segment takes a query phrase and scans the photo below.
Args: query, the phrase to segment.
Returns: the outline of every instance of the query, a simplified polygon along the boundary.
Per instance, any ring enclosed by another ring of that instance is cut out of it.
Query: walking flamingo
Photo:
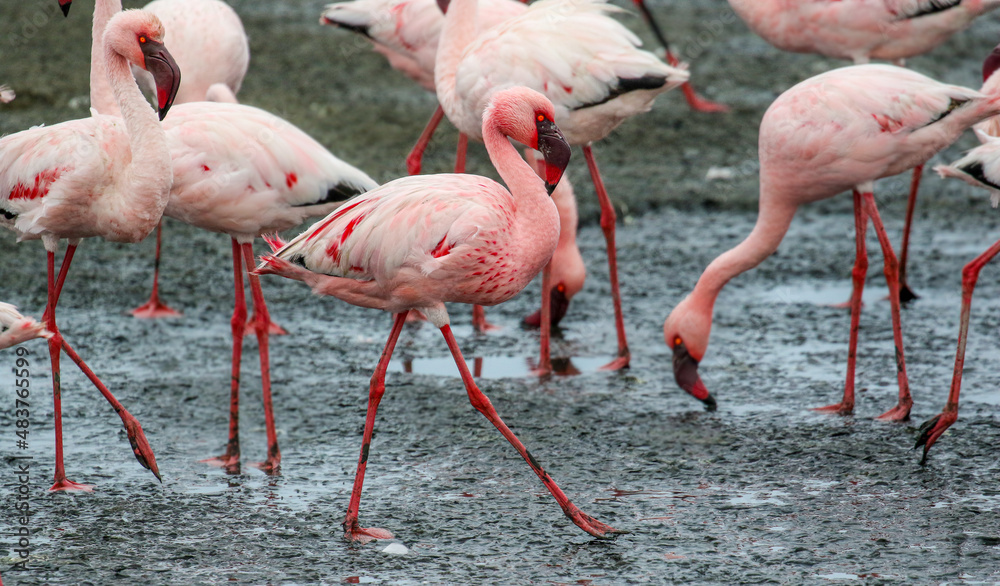
[[[954,34],[968,27],[976,17],[1000,7],[1000,0],[843,0],[835,2],[805,2],[798,0],[729,0],[731,7],[752,30],[773,46],[791,52],[820,54],[828,57],[853,60],[854,64],[866,64],[871,59],[889,60],[901,66],[905,59],[926,53],[946,41]],[[923,165],[914,167],[905,217],[900,256],[900,296],[904,303],[916,298],[906,279],[910,231]]]
[[[843,401],[818,410],[846,415],[853,412],[855,362],[862,293],[867,267],[865,236],[868,217],[873,222],[885,259],[885,273],[889,285],[899,389],[899,405],[879,418],[894,421],[907,420],[912,403],[906,374],[900,320],[898,264],[882,224],[873,196],[873,180],[892,176],[922,163],[958,138],[970,125],[1000,112],[1000,75],[991,75],[981,93],[967,88],[942,84],[920,74],[890,65],[860,65],[837,69],[801,82],[778,97],[765,113],[759,130],[760,196],[758,221],[749,236],[740,244],[716,258],[701,275],[693,291],[673,309],[664,324],[664,337],[673,354],[674,375],[679,386],[714,409],[715,402],[698,375],[698,365],[707,350],[715,301],[723,286],[732,278],[758,265],[775,251],[782,240],[798,207],[853,189],[857,248],[854,268],[847,373]]]
[[[312,138],[288,122],[263,110],[236,103],[195,102],[175,105],[164,125],[175,177],[164,215],[207,230],[229,235],[232,243],[235,296],[231,327],[233,338],[231,373],[229,434],[225,454],[204,460],[234,473],[240,471],[239,418],[239,388],[243,337],[248,327],[254,330],[258,340],[268,451],[266,461],[254,465],[269,473],[278,473],[281,459],[275,428],[270,382],[268,334],[275,333],[257,276],[248,274],[255,312],[248,322],[242,271],[249,271],[253,262],[252,240],[258,235],[292,228],[310,217],[322,216],[336,208],[341,201],[378,185],[367,175],[337,158]],[[99,34],[112,11],[95,10],[94,32]],[[90,89],[93,96],[109,91],[106,83],[94,83]],[[99,0],[99,7],[121,8],[119,0]],[[219,89],[216,83],[207,90],[210,95]]]
[[[149,71],[156,81],[160,119],[170,107],[179,82],[179,70],[162,42],[163,28],[154,15],[138,11],[127,11],[111,20],[103,37],[104,56],[108,78],[123,118],[102,115],[24,131],[0,139],[0,224],[18,234],[18,240],[41,239],[47,251],[48,299],[43,321],[52,335],[49,346],[52,369],[56,443],[56,471],[52,490],[90,490],[89,486],[67,480],[63,466],[59,359],[61,348],[84,372],[120,415],[138,461],[160,478],[155,459],[138,422],[117,400],[62,337],[55,322],[55,307],[79,239],[96,236],[115,242],[139,242],[152,231],[164,210],[172,179],[171,164],[165,134],[155,113],[146,102],[128,70],[130,62]],[[70,240],[59,273],[55,275],[54,258],[59,239]]]
[[[408,311],[420,310],[440,329],[457,364],[471,403],[504,435],[544,483],[568,517],[583,530],[598,537],[610,536],[618,531],[582,512],[569,500],[497,414],[489,400],[475,384],[449,326],[446,302],[498,304],[517,294],[549,260],[558,240],[558,214],[545,189],[551,193],[568,163],[571,150],[554,123],[554,107],[543,95],[520,86],[495,93],[486,109],[481,130],[491,159],[510,191],[489,178],[460,174],[412,176],[394,180],[349,202],[275,252],[262,258],[257,273],[276,274],[308,283],[316,294],[333,296],[354,305],[395,313],[393,328],[371,382],[362,448],[350,502],[344,523],[345,538],[362,541],[392,538],[387,530],[359,526],[358,511],[377,408],[385,391],[385,372]],[[541,151],[547,164],[545,184],[511,146],[507,137]]]
[[[920,434],[914,448],[924,446],[921,464],[926,462],[928,452],[937,440],[957,419],[960,393],[971,309],[972,297],[981,269],[1000,252],[1000,239],[985,251],[963,267],[962,276],[962,300],[959,332],[953,377],[947,402],[942,412],[921,425]],[[986,138],[986,142],[952,164],[936,166],[934,170],[944,177],[957,178],[990,191],[994,208],[1000,203],[1000,138]]]
[[[44,324],[38,323],[32,318],[21,315],[15,306],[8,303],[0,302],[0,349],[7,348],[35,338],[51,338],[52,334],[46,330]]]
[[[688,79],[688,71],[668,66],[652,54],[638,49],[639,38],[606,14],[616,9],[600,1],[547,0],[531,5],[525,13],[477,36],[473,23],[477,22],[477,3],[471,0],[454,0],[446,13],[435,70],[438,99],[453,124],[464,134],[481,141],[479,126],[483,109],[492,91],[514,85],[524,85],[542,92],[555,104],[557,122],[569,141],[582,147],[601,207],[601,225],[606,240],[618,346],[617,358],[603,368],[616,369],[628,367],[630,358],[621,306],[615,248],[615,212],[605,189],[591,147],[593,141],[602,139],[629,117],[649,110],[655,97]],[[549,369],[544,348],[538,369],[543,372]],[[460,147],[458,170],[464,169],[464,149]]]

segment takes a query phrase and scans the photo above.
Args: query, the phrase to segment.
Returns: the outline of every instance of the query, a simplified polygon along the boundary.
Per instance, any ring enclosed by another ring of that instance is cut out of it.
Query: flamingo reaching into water
[[[782,240],[798,207],[853,189],[857,245],[851,301],[851,322],[846,385],[842,402],[819,410],[846,414],[853,412],[855,363],[862,290],[867,269],[865,235],[868,218],[872,219],[885,259],[885,273],[889,285],[899,389],[899,404],[879,419],[898,421],[907,420],[912,403],[906,374],[900,320],[898,265],[876,207],[873,192],[873,180],[897,174],[924,162],[959,137],[970,125],[1000,112],[1000,75],[992,75],[980,91],[942,84],[920,74],[890,65],[860,65],[842,68],[809,79],[784,92],[767,110],[760,125],[760,196],[758,221],[749,236],[740,244],[716,258],[701,275],[693,291],[675,307],[664,323],[664,337],[673,354],[673,368],[679,386],[712,408],[716,404],[698,375],[698,365],[707,350],[715,301],[723,286],[733,277],[758,265],[775,251]]]
[[[249,272],[253,262],[252,241],[257,235],[292,228],[310,217],[325,215],[344,200],[378,185],[366,174],[335,157],[321,145],[291,123],[257,108],[233,103],[191,102],[174,106],[164,125],[173,165],[173,184],[165,215],[207,230],[228,234],[232,240],[235,298],[231,327],[233,338],[231,374],[229,435],[225,454],[205,461],[222,466],[231,474],[240,470],[239,419],[239,388],[243,338],[248,326],[255,331],[258,341],[268,449],[266,461],[255,465],[269,473],[278,473],[281,459],[275,428],[270,382],[268,335],[274,331],[257,276],[248,274],[255,312],[248,322],[243,282],[244,264]],[[94,31],[99,35],[107,18],[121,8],[119,0],[99,0],[94,16]],[[98,96],[108,91],[107,83],[93,83],[90,94]],[[209,95],[218,90],[219,83],[208,88]]]
[[[954,34],[968,27],[976,17],[1000,7],[1000,0],[841,0],[834,2],[823,0],[729,0],[731,7],[753,31],[775,47],[790,52],[821,54],[828,57],[853,60],[854,64],[866,64],[872,59],[888,60],[901,65],[905,59],[926,53],[946,41]],[[900,296],[904,303],[918,297],[908,285],[906,277],[910,231],[923,165],[914,166],[905,218],[900,257]]]
[[[91,487],[67,480],[63,466],[59,361],[61,348],[84,372],[120,415],[137,459],[159,478],[155,459],[138,422],[115,398],[63,338],[55,322],[55,307],[79,239],[96,236],[115,242],[139,242],[153,230],[165,207],[173,178],[165,132],[128,71],[130,62],[150,72],[156,82],[160,117],[167,115],[179,82],[179,70],[162,42],[163,27],[153,14],[129,10],[111,20],[103,37],[103,51],[109,83],[124,118],[101,115],[23,131],[0,139],[0,224],[18,234],[18,240],[41,239],[47,251],[48,299],[43,321],[52,335],[49,346],[52,368],[56,442],[56,469],[53,490],[87,490]],[[57,278],[53,260],[60,239],[70,240]]]
[[[32,318],[21,315],[15,306],[8,303],[0,302],[0,349],[7,348],[35,338],[49,338],[53,335],[46,330],[44,324],[39,323]]]
[[[539,271],[554,252],[558,238],[558,214],[545,189],[553,190],[568,162],[571,151],[555,124],[553,104],[537,92],[518,86],[495,93],[485,111],[481,130],[489,155],[510,191],[488,178],[461,174],[413,176],[398,179],[353,199],[262,261],[255,271],[261,274],[276,274],[308,283],[316,294],[331,295],[352,304],[392,312],[396,316],[385,350],[372,378],[363,441],[353,490],[344,525],[346,539],[365,541],[393,537],[387,530],[359,526],[358,511],[377,408],[384,393],[385,373],[408,310],[421,310],[441,331],[458,366],[471,403],[493,423],[533,469],[573,522],[590,534],[601,537],[616,533],[615,529],[583,513],[563,493],[496,413],[488,398],[476,386],[450,328],[445,302],[498,304],[518,293]],[[541,151],[547,164],[545,184],[516,152],[507,137]]]
[[[524,85],[542,92],[555,104],[556,118],[571,144],[582,145],[601,208],[601,226],[606,239],[618,346],[618,357],[604,368],[611,369],[627,368],[630,358],[621,307],[614,236],[616,215],[601,178],[591,147],[631,116],[649,110],[656,96],[686,81],[688,71],[667,66],[654,55],[638,48],[639,39],[607,14],[616,8],[600,1],[547,0],[531,5],[524,14],[477,35],[472,23],[477,22],[477,3],[472,0],[454,0],[448,9],[441,37],[435,71],[438,99],[449,118],[460,131],[477,140],[481,139],[480,122],[483,109],[493,91],[515,85]],[[550,368],[543,349],[539,369],[543,372]],[[464,150],[460,148],[458,169],[464,169]]]
[[[941,436],[957,419],[960,393],[971,309],[972,297],[981,269],[1000,252],[1000,239],[964,267],[962,273],[962,300],[959,332],[953,377],[947,402],[942,412],[921,425],[919,437],[914,448],[924,446],[921,464],[926,462],[928,451]],[[987,141],[952,164],[936,166],[935,170],[943,177],[954,177],[990,191],[994,208],[1000,203],[1000,138],[983,138]]]

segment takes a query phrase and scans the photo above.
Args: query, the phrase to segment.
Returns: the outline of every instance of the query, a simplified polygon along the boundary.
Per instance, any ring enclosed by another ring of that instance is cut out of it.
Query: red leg
[[[920,435],[914,448],[924,445],[924,450],[921,465],[926,462],[928,451],[941,435],[957,420],[959,399],[966,347],[973,292],[981,269],[1000,252],[1000,241],[997,241],[987,250],[964,267],[962,274],[962,302],[959,332],[955,363],[949,397],[942,413],[922,424],[920,428]]]
[[[154,279],[153,286],[150,298],[148,302],[132,310],[131,313],[134,317],[147,319],[167,317],[180,317],[182,314],[161,302],[158,295],[158,285],[160,264],[162,232],[163,220],[161,219],[157,226],[156,235],[156,243],[154,265]]]
[[[55,481],[50,490],[93,490],[93,485],[79,484],[65,478],[63,459],[61,404],[61,390],[59,360],[59,351],[65,351],[70,358],[97,388],[118,414],[122,421],[135,456],[141,465],[153,472],[157,479],[161,480],[152,450],[139,423],[124,407],[61,335],[55,321],[55,309],[63,287],[68,270],[76,249],[76,245],[71,244],[67,248],[58,277],[53,284],[54,264],[54,253],[48,252],[49,300],[43,321],[54,335],[50,340],[50,357],[52,365],[56,440],[56,464]]]
[[[660,27],[646,6],[643,0],[633,0],[642,16],[663,48],[667,60],[670,65],[676,67],[680,62],[670,49],[669,44]],[[731,109],[723,104],[710,101],[698,95],[688,81],[682,85],[682,90],[690,108],[697,111],[708,112],[727,112]]]
[[[911,183],[911,185],[905,217],[901,249],[899,260],[900,266],[899,274],[900,284],[900,301],[905,304],[917,298],[918,297],[907,284],[906,273],[910,235],[913,216],[923,168],[923,163],[914,168]]]
[[[422,164],[422,157],[437,127],[444,116],[444,112],[442,107],[438,105],[414,146],[406,158],[406,162],[407,170],[409,175],[416,175],[420,173]]]
[[[57,286],[57,278],[55,272],[55,266],[54,252],[47,251],[47,279],[48,283],[47,304],[43,317],[46,327],[53,335],[48,340],[53,386],[54,425],[55,431],[55,464],[54,483],[49,491],[68,490],[93,491],[93,485],[82,484],[71,481],[66,478],[64,466],[62,433],[60,357],[62,337],[56,324],[55,315],[55,310],[61,286]],[[62,263],[58,280],[61,285],[75,248],[71,245],[67,250]]]
[[[239,473],[240,469],[239,461],[240,457],[239,432],[239,391],[242,343],[246,325],[247,310],[243,285],[243,271],[240,246],[235,239],[232,239],[233,264],[235,293],[234,310],[231,320],[231,328],[233,339],[232,361],[231,368],[231,389],[229,438],[225,453],[217,457],[202,460],[202,462],[223,467],[229,473]]]
[[[468,142],[468,136],[463,133],[459,133],[456,155],[456,160],[454,172],[457,173],[465,173],[466,165],[466,158]]]
[[[889,287],[898,382],[899,388],[899,400],[897,406],[877,418],[881,420],[899,422],[908,420],[912,402],[905,366],[905,359],[901,326],[898,262],[882,222],[872,192],[862,193],[866,213],[871,219],[882,249],[884,258],[886,279]]]
[[[392,539],[392,534],[384,529],[359,527],[358,514],[363,483],[373,432],[377,409],[385,391],[385,375],[395,346],[405,321],[406,311],[395,315],[392,329],[377,367],[371,379],[363,442],[348,510],[343,525],[347,539],[364,543],[374,539]]]
[[[610,537],[619,531],[585,514],[571,502],[520,441],[501,419],[489,400],[476,385],[448,324],[440,328],[458,367],[465,385],[470,402],[479,411],[498,429],[529,465],[559,504],[565,513],[575,524],[588,533],[597,537]]]
[[[277,474],[280,470],[281,455],[277,440],[270,381],[269,354],[269,339],[271,323],[258,276],[252,273],[248,273],[254,308],[255,319],[251,320],[258,342],[261,371],[266,430],[268,445],[268,454],[265,462],[252,464],[269,474]],[[252,243],[244,243],[242,246],[245,266],[249,269],[254,266],[254,260]]]
[[[618,274],[615,235],[616,214],[605,188],[590,145],[584,145],[583,150],[599,202],[601,210],[601,227],[606,240],[609,269],[609,273],[615,316],[615,322],[618,344],[618,357],[610,363],[602,367],[602,370],[616,370],[629,367],[630,355],[624,325]]]
[[[862,295],[868,267],[866,240],[867,220],[864,210],[861,195],[858,191],[854,189],[854,211],[856,231],[856,254],[855,265],[852,272],[852,292],[850,300],[851,313],[847,372],[843,399],[840,403],[818,408],[815,411],[829,412],[844,415],[852,415],[855,400],[854,393],[858,335],[859,326],[862,303]]]

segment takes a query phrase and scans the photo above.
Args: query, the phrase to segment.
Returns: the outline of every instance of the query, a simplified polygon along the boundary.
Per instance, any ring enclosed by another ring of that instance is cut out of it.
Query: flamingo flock
[[[228,439],[223,454],[203,461],[240,473],[240,388],[243,339],[249,327],[257,337],[268,454],[257,466],[270,475],[281,474],[268,338],[284,331],[270,319],[259,276],[275,275],[303,282],[313,293],[392,314],[392,327],[370,383],[362,445],[343,527],[346,540],[392,539],[392,531],[360,525],[360,503],[378,408],[386,389],[386,372],[406,320],[419,313],[439,329],[458,368],[468,399],[517,451],[574,524],[596,538],[610,538],[623,532],[586,514],[573,503],[502,419],[470,373],[451,327],[446,303],[473,304],[477,336],[492,329],[480,308],[506,302],[541,274],[541,309],[522,322],[540,329],[536,375],[552,374],[548,331],[570,311],[570,299],[584,287],[586,269],[576,241],[577,197],[565,176],[573,146],[580,146],[599,202],[606,248],[618,352],[604,370],[629,369],[632,355],[627,339],[615,246],[617,218],[594,155],[593,144],[651,108],[659,95],[681,86],[691,109],[723,115],[729,108],[698,96],[690,86],[691,71],[667,45],[666,35],[642,0],[634,3],[662,46],[665,60],[641,47],[640,38],[615,18],[621,10],[600,0],[381,0],[353,0],[327,6],[319,22],[362,34],[398,71],[436,95],[440,105],[404,163],[409,175],[380,184],[283,118],[235,99],[249,68],[249,43],[236,11],[220,0],[156,0],[140,10],[122,10],[121,0],[96,0],[93,16],[90,86],[92,116],[26,130],[0,138],[0,223],[21,241],[40,240],[46,251],[47,300],[40,323],[0,301],[0,349],[45,338],[51,366],[55,437],[54,491],[91,491],[94,486],[68,480],[63,455],[60,358],[65,352],[119,414],[137,461],[160,479],[154,453],[140,425],[71,346],[56,322],[56,308],[73,258],[84,237],[134,244],[157,231],[152,295],[134,314],[136,318],[182,317],[159,299],[160,225],[163,216],[230,237],[234,286]],[[904,349],[902,303],[915,298],[904,278],[909,229],[921,168],[968,129],[977,126],[984,144],[936,172],[991,191],[996,206],[1000,187],[1000,46],[986,57],[981,89],[945,84],[900,66],[904,59],[930,51],[983,14],[1000,6],[1000,0],[811,2],[730,0],[732,8],[752,30],[780,49],[854,60],[855,64],[810,77],[780,94],[763,115],[759,130],[760,190],[757,222],[747,238],[709,263],[687,296],[674,305],[662,326],[677,385],[713,411],[718,400],[702,379],[699,366],[707,353],[716,299],[729,280],[759,265],[777,250],[800,206],[851,192],[856,234],[843,398],[817,410],[846,417],[853,414],[861,301],[868,268],[866,233],[870,221],[880,244],[890,301],[898,402],[877,419],[907,422],[913,405]],[[973,292],[980,270],[1000,252],[1000,240],[964,267],[958,347],[950,392],[944,412],[922,425],[917,444],[927,452],[956,421]],[[874,181],[910,170],[914,171],[901,258],[895,254],[876,203]],[[421,175],[422,157],[436,126],[446,117],[461,132],[454,173]],[[468,138],[481,142],[502,182],[464,172]],[[286,242],[279,234],[312,218],[321,219]],[[253,242],[261,236],[272,249],[255,260]],[[248,279],[254,313],[249,317],[243,276]],[[58,271],[55,264],[60,239],[68,241]],[[142,91],[153,94],[157,107],[152,109]],[[0,85],[3,103],[14,94]],[[72,0],[58,0],[65,14]]]

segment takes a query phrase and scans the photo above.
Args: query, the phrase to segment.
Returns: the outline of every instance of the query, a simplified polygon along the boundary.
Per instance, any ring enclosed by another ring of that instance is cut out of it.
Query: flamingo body
[[[730,0],[730,5],[754,32],[776,47],[791,52],[816,53],[835,58],[852,59],[856,64],[875,59],[896,61],[922,54],[945,42],[950,36],[967,27],[977,17],[1000,6],[1000,0],[837,0]]]
[[[894,420],[907,419],[911,402],[906,376],[899,313],[899,268],[874,204],[872,182],[878,178],[897,174],[925,161],[958,138],[966,128],[1000,111],[1000,75],[993,75],[980,91],[940,83],[906,69],[885,65],[855,65],[820,74],[785,91],[769,108],[762,119],[759,138],[760,174],[760,211],[755,228],[743,242],[716,258],[703,273],[693,291],[673,309],[664,324],[665,341],[674,352],[674,374],[679,386],[714,408],[714,401],[696,373],[708,345],[714,305],[719,292],[731,278],[758,265],[775,251],[787,231],[797,207],[854,189],[857,251],[852,299],[852,328],[844,402],[825,409],[847,414],[853,410],[854,367],[861,296],[867,265],[864,236],[869,216],[873,220],[886,258],[886,275],[890,288],[901,403],[881,417]]]
[[[184,75],[176,100],[178,104],[205,100],[209,89],[214,84],[222,84],[228,91],[225,101],[234,101],[248,69],[250,56],[248,39],[240,18],[230,6],[221,0],[155,0],[142,8],[160,17],[167,31],[165,43],[172,48],[176,60]],[[137,79],[144,88],[151,89],[152,85],[149,76],[134,68]]]
[[[192,225],[247,240],[266,232],[276,232],[300,225],[305,219],[327,214],[344,200],[374,187],[378,184],[364,173],[339,159],[297,127],[272,114],[251,106],[225,103],[195,102],[176,106],[165,124],[174,170],[174,185],[164,214]]]
[[[500,89],[520,84],[545,94],[554,104],[557,122],[571,145],[583,144],[602,139],[629,117],[649,110],[656,96],[688,80],[688,71],[668,66],[653,54],[639,49],[639,38],[607,15],[620,9],[599,0],[543,0],[528,7],[525,13],[486,30],[467,45],[447,43],[439,54],[436,75],[439,100],[450,120],[464,133],[481,141],[481,114],[492,93]],[[459,0],[455,0],[452,10],[458,9]]]

